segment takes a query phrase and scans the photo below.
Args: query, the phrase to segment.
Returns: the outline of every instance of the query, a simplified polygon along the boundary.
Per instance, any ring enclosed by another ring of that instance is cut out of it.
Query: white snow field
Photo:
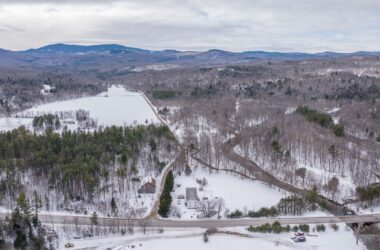
[[[200,167],[194,168],[193,166],[191,175],[187,176],[182,172],[180,177],[177,173],[175,176],[175,186],[172,195],[173,199],[172,206],[176,206],[180,211],[181,215],[181,219],[196,219],[200,212],[195,209],[188,209],[185,205],[185,199],[177,199],[178,195],[186,195],[186,188],[196,187],[199,199],[206,197],[209,199],[224,198],[226,209],[233,211],[237,209],[244,211],[245,209],[252,210],[257,210],[263,207],[270,207],[276,205],[279,201],[279,200],[288,195],[285,191],[270,187],[261,182],[242,178],[225,172],[219,171],[219,173],[209,171],[209,169]],[[196,181],[198,179],[203,179],[204,177],[207,181],[207,185],[203,186],[203,191],[199,190],[200,186]],[[180,187],[176,186],[180,183]]]
[[[23,125],[28,129],[32,130],[32,118],[35,116],[49,113],[54,114],[60,112],[76,111],[81,109],[89,112],[90,117],[96,120],[98,125],[109,126],[115,125],[118,126],[124,126],[151,123],[159,123],[159,121],[153,110],[144,98],[141,93],[128,91],[124,87],[112,85],[107,92],[100,93],[99,95],[49,103],[37,106],[19,113],[15,114],[11,117],[7,118],[7,117],[0,118],[0,130],[6,131],[14,129]],[[68,126],[69,129],[76,129],[76,126]],[[27,118],[17,118],[19,117],[29,117]]]
[[[251,238],[224,234],[210,235],[208,244],[203,242],[202,234],[205,230],[197,229],[168,229],[161,233],[150,231],[145,235],[141,233],[137,233],[131,236],[115,236],[96,238],[73,240],[67,240],[75,245],[73,249],[106,249],[108,248],[122,250],[134,249],[139,250],[179,250],[228,250],[232,249],[245,250],[259,249],[262,250],[288,250],[292,249],[307,250],[338,250],[342,249],[347,250],[366,250],[365,246],[360,241],[356,244],[356,239],[351,229],[346,227],[344,223],[340,223],[338,231],[334,231],[329,224],[325,224],[326,228],[326,232],[311,233],[313,236],[306,235],[306,242],[302,243],[296,243],[291,239],[292,233],[271,234],[249,233]],[[246,234],[248,233],[244,228],[233,228],[225,230],[234,232],[238,232]],[[60,245],[60,249],[65,249],[63,241]],[[316,225],[310,225],[311,229]]]

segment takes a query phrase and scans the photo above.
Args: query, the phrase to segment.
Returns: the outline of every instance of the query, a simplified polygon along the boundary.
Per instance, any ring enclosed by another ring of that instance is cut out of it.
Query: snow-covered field
[[[203,242],[202,233],[202,229],[169,229],[161,233],[151,231],[145,235],[138,233],[131,236],[115,236],[102,238],[82,239],[69,241],[75,244],[74,249],[104,249],[109,248],[123,250],[131,249],[146,250],[159,250],[163,249],[168,250],[195,250],[227,250],[231,249],[248,250],[254,249],[267,250],[288,250],[292,249],[309,250],[330,250],[334,249],[357,250],[361,250],[366,249],[360,241],[357,245],[352,230],[341,223],[338,230],[334,231],[330,226],[326,224],[326,232],[316,232],[310,233],[314,236],[306,236],[306,242],[302,243],[294,243],[291,239],[292,234],[288,233],[276,234],[269,234],[253,233],[248,237],[243,237],[223,234],[211,235],[208,243]],[[243,228],[239,228],[228,230],[247,234],[247,231]],[[64,249],[62,243],[59,249]],[[311,229],[316,225],[310,225]]]
[[[32,121],[34,116],[50,113],[55,114],[58,112],[76,111],[81,109],[89,112],[91,118],[96,120],[98,125],[109,126],[115,125],[118,126],[122,126],[138,124],[155,123],[159,122],[154,112],[144,98],[141,93],[128,91],[124,88],[120,86],[111,86],[108,91],[100,94],[99,95],[49,103],[37,106],[19,113],[15,114],[8,118],[6,117],[0,118],[0,129],[5,131],[13,129],[23,125],[32,131]],[[75,126],[67,126],[71,129],[76,128]],[[17,118],[19,117],[29,117],[27,118]]]
[[[194,209],[189,209],[184,205],[185,199],[177,199],[178,195],[186,195],[186,188],[196,187],[199,198],[207,197],[208,199],[223,198],[227,210],[233,211],[237,209],[244,211],[245,209],[252,210],[257,210],[263,207],[270,207],[277,204],[281,198],[282,198],[288,195],[285,191],[270,187],[261,182],[252,180],[245,179],[220,171],[219,173],[213,172],[213,173],[208,169],[200,167],[192,169],[191,175],[187,176],[183,172],[179,177],[178,173],[175,177],[175,187],[172,195],[173,199],[173,206],[176,206],[181,212],[181,219],[196,219],[200,212]],[[196,180],[204,178],[207,180],[207,185],[203,186],[203,191],[199,190],[200,186]],[[176,186],[180,183],[180,187]]]

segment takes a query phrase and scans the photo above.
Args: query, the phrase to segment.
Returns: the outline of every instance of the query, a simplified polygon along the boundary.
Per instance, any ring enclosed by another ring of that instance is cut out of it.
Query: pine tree
[[[41,199],[39,195],[35,190],[33,193],[33,206],[34,214],[32,220],[33,226],[36,227],[37,227],[39,223],[38,214],[39,211],[42,207],[42,203]]]
[[[20,213],[20,208],[16,207],[12,214],[11,221],[12,229],[13,229],[16,236],[13,244],[16,250],[17,249],[24,249],[28,246],[27,237],[27,231],[31,232],[30,227],[30,223],[28,217]]]
[[[90,221],[92,225],[98,225],[98,216],[96,212],[93,212],[92,216],[90,217]]]
[[[117,216],[117,205],[115,200],[114,197],[112,197],[111,202],[111,209],[114,216]]]
[[[22,191],[19,195],[17,199],[17,205],[20,209],[22,213],[26,216],[29,216],[30,214],[30,205],[28,201],[24,192]]]
[[[169,215],[172,198],[170,194],[171,191],[172,193],[174,186],[174,177],[172,171],[170,171],[167,176],[165,180],[164,189],[162,195],[161,193],[160,202],[158,213],[163,217],[168,217]]]

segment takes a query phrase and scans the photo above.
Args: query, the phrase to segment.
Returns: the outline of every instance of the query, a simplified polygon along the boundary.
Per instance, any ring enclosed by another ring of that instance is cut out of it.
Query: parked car
[[[294,242],[305,242],[306,240],[306,238],[304,232],[297,232],[293,238]]]

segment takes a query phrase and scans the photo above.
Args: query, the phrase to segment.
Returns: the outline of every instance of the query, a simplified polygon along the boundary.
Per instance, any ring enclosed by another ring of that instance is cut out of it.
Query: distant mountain
[[[12,51],[0,49],[0,65],[45,66],[88,67],[86,68],[103,67],[111,67],[111,65],[133,66],[144,65],[166,64],[183,65],[222,65],[270,60],[303,60],[317,58],[337,58],[351,56],[380,56],[380,52],[371,52],[361,51],[350,53],[325,52],[321,53],[278,52],[258,51],[231,52],[217,49],[213,49],[206,51],[189,51],[167,50],[155,51],[123,46],[118,44],[84,45],[74,45],[59,43],[34,49],[30,49],[22,51]]]
[[[58,53],[100,53],[109,52],[113,53],[124,52],[149,52],[146,50],[135,48],[133,48],[115,44],[92,45],[87,46],[83,45],[71,45],[59,43],[60,44],[54,44],[35,49],[30,49],[22,52],[32,53],[30,52],[35,52]]]
[[[0,47],[0,53],[11,52],[9,50],[1,49]]]
[[[327,51],[328,52],[316,53],[284,52],[254,51],[234,52],[216,49],[212,49],[207,51],[181,51],[169,49],[158,51],[147,50],[138,48],[128,47],[122,45],[114,44],[86,45],[75,45],[60,43],[49,45],[34,49],[30,49],[18,52],[30,53],[33,52],[56,53],[102,53],[106,52],[115,53],[130,53],[137,52],[135,53],[155,54],[172,56],[174,55],[178,56],[207,57],[221,57],[225,58],[230,57],[240,57],[262,59],[305,59],[323,57],[359,56],[380,56],[380,51],[361,51],[350,53],[343,53]],[[0,49],[3,52],[9,50]]]
[[[248,58],[250,57],[260,59],[269,59],[273,60],[278,59],[287,60],[304,59],[308,59],[318,57],[318,55],[314,54],[305,53],[293,52],[276,52],[256,51],[246,51],[241,53],[246,56]]]

